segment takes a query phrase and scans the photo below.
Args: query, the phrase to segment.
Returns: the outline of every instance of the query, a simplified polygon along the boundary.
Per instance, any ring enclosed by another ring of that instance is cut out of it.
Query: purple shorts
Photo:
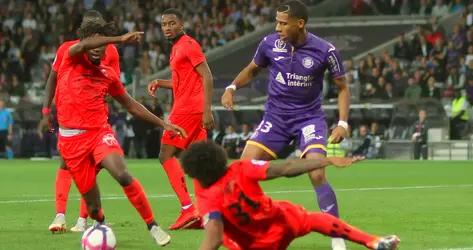
[[[298,147],[302,152],[301,159],[307,152],[316,152],[326,155],[327,133],[327,126],[324,113],[322,111],[312,115],[289,115],[269,113],[265,113],[261,122],[247,144],[254,145],[261,148],[275,158],[277,158],[278,153],[280,152],[294,140],[299,143]]]

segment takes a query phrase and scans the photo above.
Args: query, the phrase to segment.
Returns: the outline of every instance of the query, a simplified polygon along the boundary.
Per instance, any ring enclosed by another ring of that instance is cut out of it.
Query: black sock
[[[152,230],[150,229],[154,226],[158,226],[158,224],[154,221],[152,222],[148,224],[147,223],[148,230]]]

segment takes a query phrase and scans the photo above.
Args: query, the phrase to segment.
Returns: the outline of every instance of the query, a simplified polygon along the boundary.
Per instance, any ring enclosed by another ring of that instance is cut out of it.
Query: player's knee
[[[67,170],[67,168],[65,164],[63,163],[65,162],[61,162],[60,166],[59,167],[60,169]]]
[[[309,173],[310,179],[314,186],[320,185],[326,182],[326,178],[325,173],[324,171],[317,171],[317,170]]]
[[[165,150],[161,150],[159,153],[159,160],[161,164],[162,164],[174,156],[169,152]]]
[[[133,177],[125,170],[116,174],[116,179],[122,187],[123,186],[129,186],[127,185],[131,184]]]

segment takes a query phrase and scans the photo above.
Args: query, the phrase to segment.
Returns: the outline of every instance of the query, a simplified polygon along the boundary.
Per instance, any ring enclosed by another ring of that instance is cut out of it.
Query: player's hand
[[[364,159],[364,157],[360,156],[353,156],[355,157],[350,157],[346,158],[342,157],[327,157],[328,160],[331,165],[333,165],[338,168],[344,168],[349,166],[356,162],[360,161]]]
[[[187,135],[186,131],[182,128],[176,125],[168,123],[165,123],[163,126],[165,130],[173,131],[173,132],[182,137],[186,138],[187,136]]]
[[[233,109],[233,92],[235,91],[228,89],[227,88],[221,98],[221,102],[223,106],[229,110]]]
[[[150,82],[147,87],[147,91],[150,96],[155,97],[156,97],[155,93],[158,88],[159,88],[158,81],[159,80],[154,80]]]
[[[345,137],[347,133],[346,129],[340,126],[337,126],[332,132],[328,140],[329,142],[330,143],[337,144],[341,142]]]
[[[11,142],[13,138],[12,134],[10,132],[7,136],[7,141],[10,141]]]
[[[204,128],[209,130],[214,128],[214,120],[213,115],[211,111],[204,111],[203,116],[203,126]]]
[[[42,117],[40,121],[40,125],[41,125],[43,129],[46,125],[48,129],[49,130],[47,131],[51,133],[54,132],[54,130],[51,119],[51,115],[49,114],[45,115],[42,115]]]
[[[125,34],[121,36],[121,39],[120,39],[122,43],[135,43],[140,42],[142,37],[144,33],[144,32],[139,31],[137,32],[130,32]]]

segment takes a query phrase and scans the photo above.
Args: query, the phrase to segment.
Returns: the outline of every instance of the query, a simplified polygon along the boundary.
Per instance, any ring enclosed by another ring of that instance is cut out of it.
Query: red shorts
[[[108,155],[112,153],[117,153],[123,156],[123,152],[117,140],[113,131],[108,124],[106,127],[94,130],[89,130],[81,134],[69,137],[66,137],[59,135],[58,140],[58,148],[65,163],[73,178],[80,193],[83,194],[87,193],[96,183],[96,176],[101,169],[100,164],[103,159]]]
[[[273,202],[274,207],[279,209],[279,213],[276,215],[272,224],[266,231],[264,235],[259,235],[252,239],[247,238],[242,242],[237,242],[224,236],[224,245],[231,250],[249,249],[268,250],[278,250],[287,249],[290,243],[295,239],[311,232],[311,226],[308,212],[301,206],[284,201]]]
[[[181,127],[185,130],[187,134],[186,138],[179,136],[173,132],[169,131],[164,131],[161,142],[162,144],[166,144],[174,146],[180,149],[185,149],[192,143],[198,141],[202,141],[207,139],[207,133],[206,129],[202,126],[202,114],[187,114],[183,115],[171,115],[169,118],[169,122],[173,124],[177,125]]]

